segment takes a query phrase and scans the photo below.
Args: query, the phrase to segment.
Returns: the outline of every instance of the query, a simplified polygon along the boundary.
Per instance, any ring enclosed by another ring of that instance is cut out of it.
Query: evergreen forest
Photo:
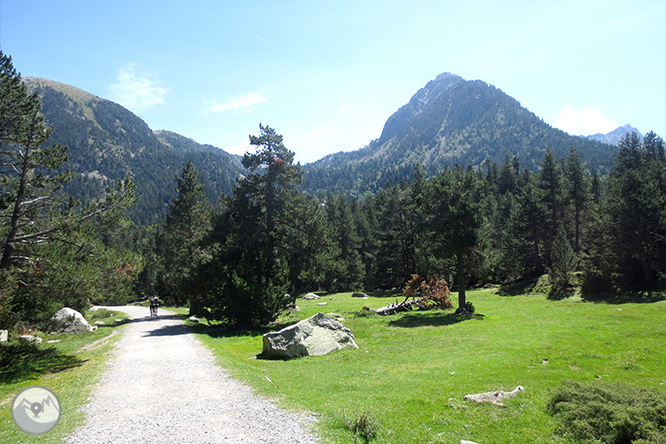
[[[196,165],[202,153],[183,159],[171,186],[176,196],[166,204],[164,220],[144,216],[145,224],[134,224],[129,217],[142,191],[140,178],[108,177],[106,190],[78,200],[69,192],[73,183],[85,187],[84,179],[68,171],[67,146],[47,142],[53,130],[44,120],[38,95],[29,92],[7,56],[0,54],[0,323],[2,329],[41,323],[63,306],[81,309],[93,304],[121,304],[157,295],[166,304],[188,305],[191,313],[238,329],[269,324],[305,291],[332,291],[399,292],[414,275],[437,277],[448,282],[463,305],[466,288],[496,283],[509,293],[548,279],[551,298],[565,298],[579,292],[584,300],[624,301],[660,299],[666,283],[666,159],[663,140],[651,131],[642,140],[634,132],[623,137],[610,168],[590,174],[575,145],[563,156],[546,147],[537,172],[522,165],[520,157],[506,155],[501,163],[489,160],[475,166],[443,165],[433,172],[418,164],[409,167],[409,180],[388,181],[372,193],[348,194],[344,190],[314,191],[307,187],[304,171],[275,128],[259,124],[259,135],[249,135],[254,151],[241,159],[246,174],[238,178],[230,191],[212,197],[206,182],[216,178],[202,177]]]

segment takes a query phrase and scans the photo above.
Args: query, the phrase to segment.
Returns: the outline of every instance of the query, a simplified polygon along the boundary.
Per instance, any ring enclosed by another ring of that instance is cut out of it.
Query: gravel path
[[[307,431],[313,419],[287,412],[254,395],[249,387],[231,379],[225,371],[215,365],[213,355],[190,334],[189,330],[180,319],[161,310],[158,318],[148,318],[148,307],[106,307],[127,313],[136,320],[127,325],[110,364],[99,385],[93,390],[89,404],[84,407],[87,418],[85,425],[68,437],[69,444],[122,443],[184,443],[313,444],[320,441]]]

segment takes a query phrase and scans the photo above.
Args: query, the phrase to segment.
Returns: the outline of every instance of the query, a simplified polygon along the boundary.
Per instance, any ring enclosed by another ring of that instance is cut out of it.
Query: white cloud
[[[140,71],[139,65],[134,63],[129,63],[122,68],[118,70],[116,82],[109,87],[112,99],[131,110],[137,112],[141,112],[164,102],[164,97],[169,93],[166,89],[162,87],[156,75],[151,73]]]
[[[560,111],[559,118],[555,121],[554,126],[573,135],[581,135],[585,136],[598,133],[605,134],[612,131],[620,126],[611,119],[603,116],[600,109],[596,107],[588,107],[579,112],[570,106],[565,106]]]
[[[212,105],[209,109],[211,111],[218,112],[222,112],[230,110],[250,110],[252,106],[263,102],[267,100],[264,90],[259,90],[261,91],[252,92],[246,95],[242,95],[231,99],[225,103]]]
[[[228,146],[222,149],[230,154],[243,155],[247,152],[253,153],[255,150],[250,144],[249,139],[240,141],[238,145],[234,146]]]

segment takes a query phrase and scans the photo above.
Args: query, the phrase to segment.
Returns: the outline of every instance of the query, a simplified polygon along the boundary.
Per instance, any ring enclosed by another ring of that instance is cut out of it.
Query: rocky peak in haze
[[[643,136],[636,128],[628,124],[621,126],[610,132],[606,134],[597,133],[592,135],[586,136],[587,139],[594,140],[604,143],[614,145],[618,145],[621,139],[625,137],[628,134],[634,133],[635,131],[642,141]]]

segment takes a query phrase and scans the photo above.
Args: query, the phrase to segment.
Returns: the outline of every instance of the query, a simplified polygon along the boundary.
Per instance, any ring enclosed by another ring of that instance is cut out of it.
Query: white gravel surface
[[[230,378],[227,372],[215,365],[213,355],[192,336],[182,321],[161,309],[159,318],[148,318],[148,307],[106,307],[125,312],[136,319],[126,326],[122,337],[118,343],[109,367],[84,408],[87,418],[84,426],[76,430],[66,439],[69,444],[121,443],[233,443],[269,444],[319,443],[318,439],[307,430],[314,423],[310,417],[290,413],[253,394],[249,387]]]

